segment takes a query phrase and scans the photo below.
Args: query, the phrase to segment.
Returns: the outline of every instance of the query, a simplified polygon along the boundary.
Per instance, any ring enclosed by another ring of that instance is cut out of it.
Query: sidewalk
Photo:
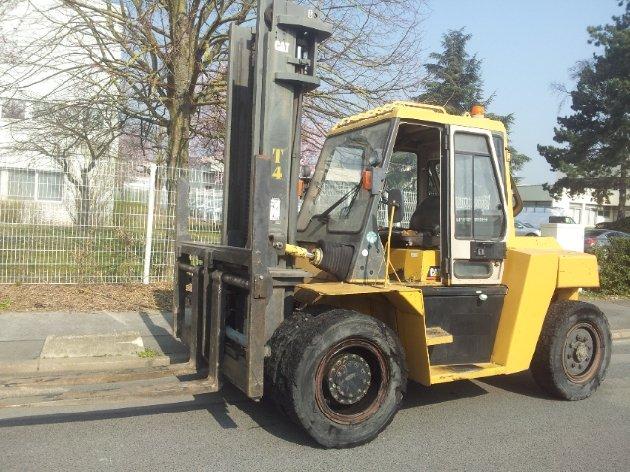
[[[132,369],[181,363],[188,361],[188,348],[172,336],[172,314],[156,312],[116,312],[66,313],[56,312],[18,313],[2,312],[0,316],[0,375],[23,373],[122,369]],[[630,339],[630,299],[614,300],[588,300],[600,307],[609,319],[614,339]]]
[[[105,370],[159,366],[188,361],[188,348],[173,336],[171,328],[172,314],[155,312],[108,312],[74,313],[43,312],[35,313],[5,313],[0,313],[0,374],[65,371],[76,370]]]
[[[595,300],[585,299],[584,301],[592,303],[599,307],[606,315],[612,331],[613,337],[613,341],[623,339],[630,339],[630,299],[626,298],[619,298],[621,299]]]

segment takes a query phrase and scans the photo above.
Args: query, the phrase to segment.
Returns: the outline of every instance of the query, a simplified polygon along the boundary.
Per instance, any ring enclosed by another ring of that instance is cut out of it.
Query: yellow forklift
[[[593,255],[563,251],[553,238],[515,237],[514,218],[522,206],[512,179],[506,132],[502,123],[484,117],[481,106],[462,116],[449,114],[441,107],[399,101],[343,120],[329,132],[311,181],[300,182],[300,126],[303,94],[317,87],[317,45],[331,34],[317,11],[297,6],[287,0],[260,0],[257,28],[231,28],[228,122],[225,161],[224,227],[220,246],[192,240],[186,230],[187,183],[183,179],[179,185],[175,312],[175,333],[189,342],[192,365],[205,369],[214,389],[227,380],[256,401],[266,396],[324,447],[352,447],[371,440],[390,423],[403,400],[408,379],[426,385],[514,373],[530,369],[537,383],[551,395],[571,401],[589,397],[604,379],[611,352],[611,335],[606,317],[596,306],[578,301],[579,288],[599,286],[597,261]],[[191,322],[184,322],[188,308]]]

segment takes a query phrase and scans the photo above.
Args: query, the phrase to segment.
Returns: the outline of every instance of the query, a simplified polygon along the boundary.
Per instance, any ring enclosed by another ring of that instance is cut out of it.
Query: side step
[[[507,372],[505,366],[492,363],[478,363],[474,364],[461,364],[430,366],[431,384],[443,383],[458,380],[466,380],[503,374]]]
[[[448,344],[453,342],[453,335],[449,333],[440,327],[427,327],[426,330],[426,334],[427,346],[431,346],[443,344]]]

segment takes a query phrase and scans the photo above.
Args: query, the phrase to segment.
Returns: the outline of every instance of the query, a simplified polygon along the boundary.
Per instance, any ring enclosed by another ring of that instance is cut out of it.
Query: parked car
[[[595,249],[605,247],[610,245],[610,240],[614,238],[630,238],[630,234],[618,231],[594,228],[585,230],[584,247],[585,252],[591,252]]]
[[[630,216],[625,217],[619,220],[607,222],[601,222],[596,224],[594,228],[613,230],[628,233],[630,232]]]
[[[550,216],[549,219],[549,223],[570,224],[576,224],[576,223],[572,217],[564,216]]]
[[[515,230],[517,236],[541,236],[541,231],[529,223],[520,221],[515,219]]]

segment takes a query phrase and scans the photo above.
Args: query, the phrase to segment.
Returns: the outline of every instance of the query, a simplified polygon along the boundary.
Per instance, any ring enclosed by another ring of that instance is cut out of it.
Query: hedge
[[[623,296],[630,297],[630,238],[612,238],[609,246],[597,249],[595,253],[598,259],[600,276],[600,293],[606,295]]]

